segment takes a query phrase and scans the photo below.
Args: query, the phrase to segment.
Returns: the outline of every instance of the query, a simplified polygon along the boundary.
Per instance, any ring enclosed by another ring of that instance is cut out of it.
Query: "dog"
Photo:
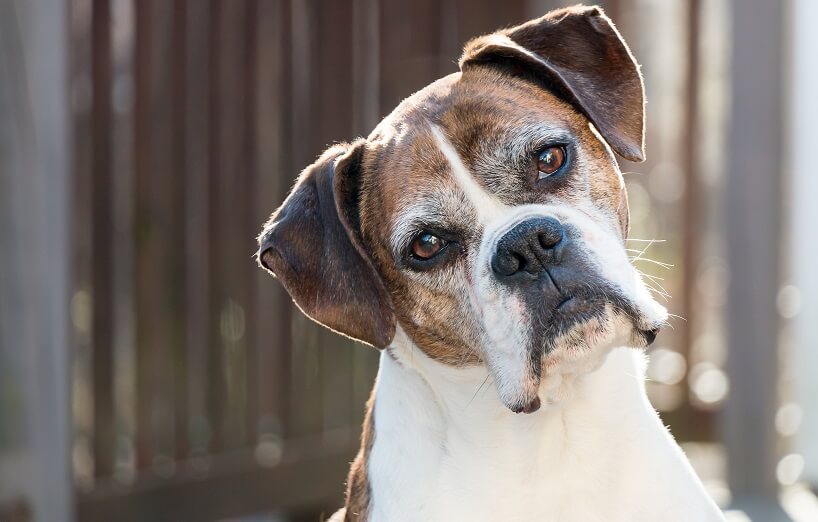
[[[610,19],[597,7],[574,6],[468,42],[459,61],[459,69],[407,98],[364,139],[332,146],[302,172],[288,197],[265,225],[259,239],[258,263],[276,276],[305,315],[328,328],[381,350],[378,376],[367,409],[361,448],[350,469],[345,506],[330,519],[337,521],[716,521],[724,518],[645,395],[645,350],[669,315],[652,297],[625,252],[629,215],[626,189],[614,154],[636,162],[644,159],[644,88],[638,64]]]

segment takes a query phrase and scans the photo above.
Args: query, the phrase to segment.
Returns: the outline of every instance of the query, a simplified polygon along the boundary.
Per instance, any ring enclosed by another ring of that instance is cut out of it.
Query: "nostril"
[[[273,258],[271,253],[273,249],[271,247],[264,245],[259,250],[256,255],[257,260],[266,270],[273,271],[272,264]]]
[[[527,263],[525,257],[518,253],[514,253],[512,256],[514,260],[515,271],[513,272],[515,273],[520,270],[524,269]]]
[[[493,270],[497,273],[504,276],[509,276],[518,272],[525,263],[524,259],[519,255],[515,253],[506,253],[502,254],[497,254],[494,258],[492,265],[493,265]]]
[[[564,230],[562,225],[558,220],[547,217],[538,236],[538,240],[541,247],[545,249],[551,249],[557,246],[562,240],[564,236]]]
[[[557,246],[561,242],[563,237],[562,233],[558,234],[553,233],[549,233],[539,234],[539,244],[545,249],[551,249]]]

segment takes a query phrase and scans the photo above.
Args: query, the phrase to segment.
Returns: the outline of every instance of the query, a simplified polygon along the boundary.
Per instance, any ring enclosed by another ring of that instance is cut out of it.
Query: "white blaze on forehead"
[[[432,133],[439,148],[450,165],[453,179],[474,207],[479,220],[484,225],[500,216],[507,207],[493,195],[485,190],[474,178],[468,170],[452,145],[437,126],[431,125]]]

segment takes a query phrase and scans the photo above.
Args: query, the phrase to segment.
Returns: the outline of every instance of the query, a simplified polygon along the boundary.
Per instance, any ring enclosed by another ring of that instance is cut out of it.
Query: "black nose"
[[[538,217],[528,219],[516,225],[500,239],[491,263],[495,275],[502,280],[514,276],[528,274],[535,277],[542,273],[547,265],[558,263],[561,247],[564,243],[565,231],[561,221],[551,217]]]

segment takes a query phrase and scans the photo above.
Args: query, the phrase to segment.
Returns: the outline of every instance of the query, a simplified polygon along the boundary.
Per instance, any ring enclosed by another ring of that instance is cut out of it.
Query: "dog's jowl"
[[[460,71],[437,81],[406,99],[364,139],[332,147],[302,173],[289,196],[273,214],[259,238],[259,262],[282,283],[302,311],[317,322],[381,350],[379,376],[369,404],[362,445],[348,478],[346,505],[333,520],[400,521],[709,521],[723,518],[645,397],[643,351],[667,319],[667,311],[652,298],[625,253],[629,205],[616,155],[632,160],[643,160],[644,92],[638,64],[612,24],[599,8],[573,7],[468,42],[460,60]]]

